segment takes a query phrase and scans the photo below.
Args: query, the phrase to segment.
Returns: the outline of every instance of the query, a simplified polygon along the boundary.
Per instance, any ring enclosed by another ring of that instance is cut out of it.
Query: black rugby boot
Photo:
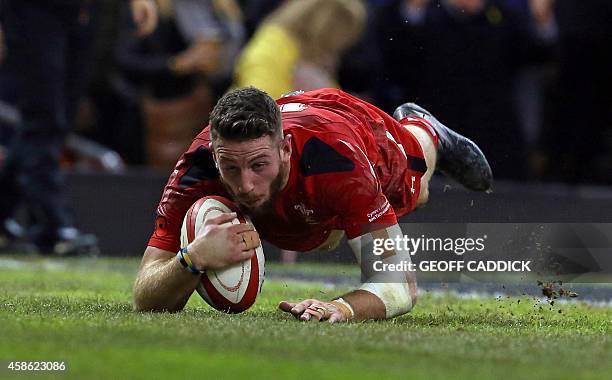
[[[477,145],[472,141],[447,127],[439,121],[429,112],[423,108],[413,103],[405,103],[396,108],[393,114],[394,118],[399,121],[407,117],[418,117],[427,120],[433,127],[438,136],[438,155],[436,167],[443,174],[457,181],[470,190],[479,191],[487,191],[492,189],[493,179],[492,171],[486,158]]]

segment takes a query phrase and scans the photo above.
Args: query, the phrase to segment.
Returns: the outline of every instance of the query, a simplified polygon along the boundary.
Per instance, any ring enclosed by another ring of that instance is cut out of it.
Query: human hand
[[[255,254],[255,250],[260,244],[259,236],[254,229],[253,225],[244,223],[236,224],[231,224],[232,220],[236,218],[238,214],[234,213],[223,213],[219,215],[205,220],[203,226],[198,230],[198,234],[194,240],[189,245],[187,250],[192,261],[195,267],[201,270],[222,268],[249,259]]]
[[[141,37],[147,36],[154,31],[157,26],[158,18],[157,6],[153,0],[131,0],[130,6],[133,20],[137,27],[137,35]]]
[[[198,72],[209,75],[219,71],[220,53],[220,46],[219,41],[213,39],[211,40],[202,39],[194,42],[190,47],[179,54],[173,59],[171,66],[172,71],[179,75],[184,75]]]
[[[352,313],[347,306],[343,305],[336,301],[328,302],[313,299],[309,299],[298,303],[292,303],[285,301],[280,302],[278,306],[279,309],[285,312],[290,313],[296,318],[302,321],[326,321],[330,323],[345,322],[349,321],[353,317]]]
[[[555,0],[529,0],[529,8],[532,15],[538,25],[543,26],[549,25],[550,23],[554,21],[554,4]]]

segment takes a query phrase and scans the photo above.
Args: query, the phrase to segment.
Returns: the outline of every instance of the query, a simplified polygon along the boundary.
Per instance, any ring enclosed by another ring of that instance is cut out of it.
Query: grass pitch
[[[391,321],[331,325],[323,323],[301,323],[275,309],[278,301],[311,298],[328,298],[347,290],[321,284],[267,279],[262,294],[252,309],[240,315],[226,315],[212,310],[195,294],[184,311],[176,314],[134,313],[131,307],[131,287],[139,261],[131,259],[63,260],[7,257],[0,257],[0,360],[63,360],[70,367],[66,373],[38,373],[16,374],[0,368],[0,378],[62,378],[97,379],[120,378],[165,379],[190,377],[206,379],[264,378],[349,379],[606,379],[612,375],[612,308],[591,306],[577,301],[552,306],[539,303],[530,297],[463,299],[450,295],[424,294],[411,314]],[[283,269],[269,264],[268,273]],[[333,272],[333,266],[326,265],[324,270]]]

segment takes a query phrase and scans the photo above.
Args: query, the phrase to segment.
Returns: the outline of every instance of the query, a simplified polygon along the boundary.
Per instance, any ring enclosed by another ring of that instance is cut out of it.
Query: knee
[[[429,197],[429,193],[428,184],[424,186],[422,185],[420,193],[416,203],[416,208],[421,208],[425,206],[428,201]]]

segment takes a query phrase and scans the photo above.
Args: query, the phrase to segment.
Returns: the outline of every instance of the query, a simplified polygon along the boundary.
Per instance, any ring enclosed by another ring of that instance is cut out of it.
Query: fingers
[[[300,317],[300,320],[305,321],[311,321],[311,320],[315,321],[319,321],[323,319],[324,315],[323,313],[317,310],[309,308],[308,307]]]
[[[232,222],[237,216],[237,212],[232,212],[230,213],[222,213],[216,216],[209,218],[206,219],[204,223],[206,225],[219,225]]]
[[[279,309],[285,312],[290,313],[295,317],[301,320],[306,321],[310,320],[311,315],[307,313],[299,312],[299,310],[302,310],[303,306],[310,302],[311,300],[301,302],[300,304],[291,303],[286,301],[281,301],[278,306]],[[306,310],[306,307],[303,308]]]
[[[345,321],[343,314],[327,303],[311,299],[310,300],[306,300],[296,304],[285,301],[280,302],[278,306],[280,310],[290,313],[301,321],[326,321],[330,323],[337,323]]]
[[[285,312],[291,312],[291,310],[295,305],[295,303],[290,303],[286,301],[281,301],[278,306],[279,309]]]
[[[241,238],[242,238],[245,245],[245,249],[243,250],[250,250],[256,248],[260,245],[260,241],[258,233],[255,231],[247,231],[240,234]]]
[[[228,227],[228,231],[232,233],[239,234],[249,231],[254,231],[254,226],[250,224],[244,223],[239,223],[241,224],[236,224],[229,226]]]
[[[297,319],[311,303],[316,300],[307,300],[301,302],[298,304],[285,301],[280,302],[278,306],[279,309],[285,312],[292,313],[290,314],[294,315]]]
[[[292,308],[290,312],[295,316],[297,317],[303,314],[306,309],[315,302],[317,301],[309,299],[301,302],[296,305]]]
[[[249,249],[251,250],[243,251],[242,251],[238,260],[236,261],[239,262],[251,259],[256,253],[257,252],[253,249]]]
[[[234,241],[239,242],[243,241],[247,242],[247,249],[255,248],[255,247],[259,246],[259,236],[255,230],[254,225],[247,223],[239,223],[226,226],[228,232],[232,234],[241,234],[247,232],[254,232],[248,236],[244,238],[240,236]],[[237,212],[232,212],[230,213],[222,213],[216,216],[208,218],[203,223],[208,226],[215,225],[222,225],[230,223],[237,217]],[[251,247],[248,243],[257,243],[256,245]]]
[[[218,215],[213,217],[207,218],[204,222],[205,225],[220,225],[230,223],[237,218],[237,212],[232,212],[230,213],[221,213]],[[249,231],[254,231],[254,226],[249,223],[239,223],[228,226],[228,231],[232,233],[238,234]]]
[[[224,259],[225,261],[223,266],[227,266],[239,263],[244,261],[249,260],[256,254],[256,250],[254,249],[249,249],[251,250],[238,251],[233,253],[229,253]]]
[[[306,320],[314,320],[319,321],[326,320],[330,318],[332,314],[330,310],[321,302],[317,302],[308,307],[299,319]]]

